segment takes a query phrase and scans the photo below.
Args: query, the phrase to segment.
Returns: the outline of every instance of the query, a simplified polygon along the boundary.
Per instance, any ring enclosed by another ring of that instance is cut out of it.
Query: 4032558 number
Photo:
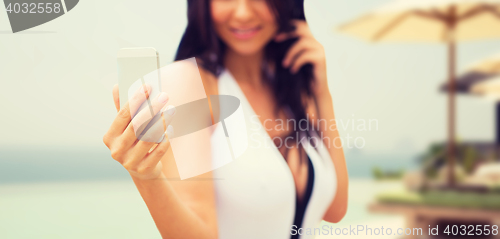
[[[59,13],[62,11],[62,7],[60,3],[9,3],[6,8],[6,10],[9,14],[14,13],[32,14],[41,13]]]
[[[447,225],[444,231],[442,232],[448,235],[472,235],[476,236],[483,235],[498,235],[498,225]]]

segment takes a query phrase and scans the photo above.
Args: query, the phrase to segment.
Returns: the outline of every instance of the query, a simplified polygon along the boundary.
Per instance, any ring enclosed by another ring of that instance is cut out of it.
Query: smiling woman
[[[307,235],[291,234],[291,228],[312,228],[322,221],[339,222],[346,214],[348,180],[345,160],[342,147],[325,147],[322,136],[332,139],[340,137],[336,128],[332,101],[326,80],[326,61],[323,47],[313,36],[305,20],[302,0],[188,0],[188,25],[179,45],[176,60],[196,57],[201,67],[200,72],[207,95],[231,95],[240,99],[249,136],[265,145],[273,147],[248,148],[236,161],[191,180],[167,180],[180,177],[168,141],[161,143],[153,150],[149,151],[152,145],[136,139],[133,133],[128,132],[127,125],[130,121],[127,106],[120,110],[117,118],[104,138],[113,155],[130,173],[154,220],[163,238],[268,238],[279,239],[298,238],[305,239]],[[252,118],[271,129],[278,128],[266,122],[298,122],[297,128],[287,124],[284,130],[265,130],[261,127],[251,127]],[[285,138],[297,143],[282,145],[273,140]],[[159,101],[154,103],[160,108],[167,104]],[[218,157],[217,150],[212,150],[212,159]],[[119,100],[115,89],[115,104]]]
[[[244,55],[251,55],[256,53],[261,50],[276,33],[277,27],[275,18],[268,6],[267,1],[259,1],[244,3],[250,6],[244,6],[236,1],[213,0],[211,4],[211,15],[215,30],[220,39],[232,49]],[[233,14],[237,14],[242,21],[232,21]],[[251,7],[257,18],[253,17],[251,12],[244,9],[246,7]]]

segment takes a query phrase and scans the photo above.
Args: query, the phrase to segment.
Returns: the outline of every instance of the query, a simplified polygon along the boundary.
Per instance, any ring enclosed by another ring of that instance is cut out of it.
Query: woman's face
[[[211,15],[215,29],[218,35],[229,48],[237,53],[244,55],[251,55],[262,51],[264,47],[275,35],[278,28],[275,17],[265,0],[211,0]]]

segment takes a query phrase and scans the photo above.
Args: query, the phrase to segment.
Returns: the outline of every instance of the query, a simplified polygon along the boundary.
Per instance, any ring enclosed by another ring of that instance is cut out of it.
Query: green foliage
[[[405,171],[402,169],[395,171],[389,171],[391,170],[384,171],[379,167],[374,166],[372,170],[373,177],[377,180],[390,179],[401,179],[403,176]]]
[[[372,169],[372,173],[375,179],[379,180],[383,178],[383,173],[381,169],[379,168],[381,167],[375,167]]]
[[[463,160],[463,165],[466,172],[466,173],[470,174],[473,170],[476,162],[478,158],[478,155],[476,151],[473,147],[469,146],[465,149]]]
[[[446,143],[434,143],[429,146],[428,150],[419,157],[418,160],[424,171],[427,178],[435,178],[440,167],[446,166],[447,162],[447,147]],[[466,144],[456,144],[456,153],[457,158],[456,163],[462,166],[467,174],[472,173],[477,163],[481,160],[492,158],[491,155],[484,155],[488,152],[481,152],[477,150],[474,146]]]
[[[413,192],[386,192],[377,196],[377,200],[382,203],[393,203],[415,205],[442,206],[465,208],[472,208],[491,209],[500,210],[500,193],[482,193],[468,192],[446,191],[441,191],[434,190],[423,193]]]
[[[431,144],[426,152],[418,158],[420,164],[421,164],[426,177],[429,178],[435,178],[437,175],[438,170],[436,165],[441,165],[445,164],[446,145],[441,143],[433,143],[435,144]]]

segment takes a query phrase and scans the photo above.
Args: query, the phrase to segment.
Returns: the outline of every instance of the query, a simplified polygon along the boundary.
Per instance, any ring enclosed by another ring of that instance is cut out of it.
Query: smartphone
[[[120,103],[120,107],[123,107],[128,100],[128,96],[129,88],[138,80],[144,81],[144,76],[156,70],[159,74],[159,55],[155,49],[151,47],[145,47],[143,48],[123,48],[119,50],[117,56],[119,89]],[[158,74],[157,85],[161,90],[160,79]]]
[[[151,91],[146,101],[142,104],[134,115],[131,115],[133,119],[136,113],[146,108],[150,108],[152,114],[151,101],[160,93],[161,87],[161,81],[159,67],[159,56],[157,50],[151,47],[145,47],[141,48],[123,48],[119,50],[117,55],[120,107],[124,106],[128,100],[140,86],[147,84],[151,85]],[[149,129],[155,125],[160,118],[151,114],[152,119],[148,124],[143,127],[135,129],[136,131],[136,135],[140,140]],[[160,142],[160,139],[147,139],[147,141],[155,141]]]

